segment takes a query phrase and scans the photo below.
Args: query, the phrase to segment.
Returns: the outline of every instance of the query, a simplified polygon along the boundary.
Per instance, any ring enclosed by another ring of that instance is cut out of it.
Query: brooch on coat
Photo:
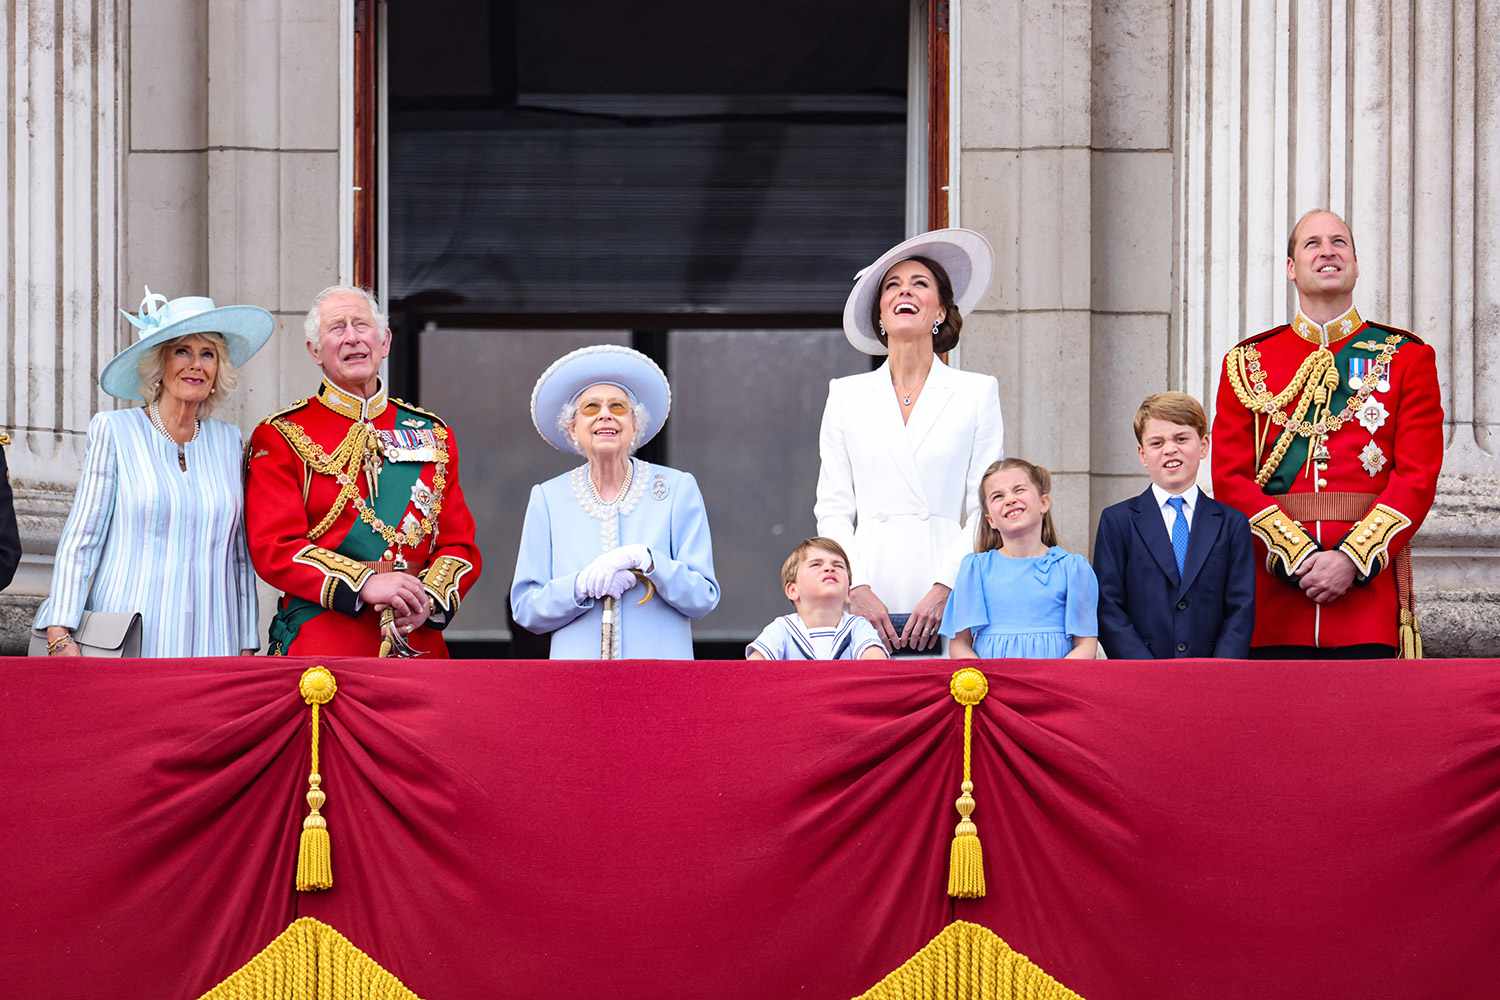
[[[666,482],[663,476],[658,473],[653,480],[650,487],[650,491],[653,498],[658,501],[663,501],[667,499],[669,490]]]

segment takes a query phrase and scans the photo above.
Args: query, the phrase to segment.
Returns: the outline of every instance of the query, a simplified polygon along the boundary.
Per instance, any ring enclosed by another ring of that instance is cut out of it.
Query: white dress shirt
[[[1171,494],[1153,482],[1151,488],[1164,522],[1169,540],[1175,523],[1176,513],[1167,502],[1176,494]],[[1199,487],[1195,483],[1180,495],[1184,501],[1183,512],[1190,532],[1194,513],[1200,497]]]

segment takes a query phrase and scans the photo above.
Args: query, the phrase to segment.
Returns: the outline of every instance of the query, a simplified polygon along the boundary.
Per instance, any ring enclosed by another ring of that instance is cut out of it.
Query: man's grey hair
[[[338,294],[350,294],[363,297],[370,309],[376,325],[383,331],[388,328],[387,316],[375,294],[369,290],[358,286],[335,285],[325,288],[316,295],[306,316],[304,324],[304,332],[307,343],[312,344],[317,343],[321,319],[320,314],[321,304],[329,297]]]
[[[572,443],[575,451],[581,455],[583,451],[571,432],[577,415],[578,401],[574,399],[564,404],[560,411],[557,421],[557,426]],[[637,402],[631,407],[635,423],[635,430],[628,449],[633,455],[640,445],[649,417],[648,411],[644,405]]]

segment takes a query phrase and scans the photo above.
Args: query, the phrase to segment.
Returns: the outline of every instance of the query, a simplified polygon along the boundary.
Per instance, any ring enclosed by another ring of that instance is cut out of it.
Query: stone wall
[[[1500,162],[1492,155],[1500,138],[1500,53],[1483,41],[1500,25],[1500,9],[1476,2],[1400,4],[1363,0],[1341,5],[1197,0],[1178,4],[1175,21],[1177,143],[1179,307],[1174,318],[1172,354],[1181,364],[1178,386],[1212,396],[1220,357],[1238,338],[1285,321],[1296,301],[1283,273],[1286,237],[1297,216],[1313,207],[1328,206],[1349,219],[1360,255],[1361,274],[1355,302],[1364,314],[1414,331],[1436,349],[1448,441],[1437,502],[1412,550],[1427,652],[1434,655],[1500,654],[1500,342],[1493,308],[1500,290]]]
[[[312,365],[301,353],[301,316],[313,293],[339,277],[341,6],[339,0],[210,0],[18,0],[0,10],[0,76],[10,114],[0,138],[0,230],[12,252],[0,256],[0,308],[8,343],[0,362],[0,405],[16,442],[8,451],[25,554],[17,580],[0,599],[0,652],[22,649],[31,616],[50,582],[51,557],[77,481],[88,420],[116,402],[95,389],[99,369],[127,340],[116,307],[136,310],[145,286],[169,296],[207,294],[222,304],[247,302],[271,308],[278,320],[278,336],[243,371],[239,391],[218,414],[245,426],[312,382]]]
[[[1086,550],[1102,508],[1145,487],[1129,421],[1142,396],[1165,387],[1184,389],[1212,405],[1221,357],[1240,338],[1289,319],[1296,295],[1284,277],[1285,238],[1294,219],[1310,207],[1329,206],[1349,217],[1361,252],[1362,278],[1356,301],[1367,315],[1415,330],[1438,349],[1449,440],[1438,502],[1413,551],[1428,653],[1436,655],[1500,654],[1500,345],[1491,307],[1500,291],[1500,161],[1480,153],[1496,148],[1500,53],[1480,42],[1500,21],[1491,3],[1255,3],[1248,0],[1050,0],[962,0],[959,18],[959,223],[989,233],[998,253],[996,282],[966,329],[962,364],[998,375],[1007,424],[1006,451],[1041,462],[1057,473],[1055,508],[1065,545]]]

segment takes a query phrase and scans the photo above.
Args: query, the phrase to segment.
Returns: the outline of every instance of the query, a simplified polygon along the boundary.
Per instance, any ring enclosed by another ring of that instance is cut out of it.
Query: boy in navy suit
[[[1134,417],[1140,459],[1153,483],[1138,496],[1111,506],[1101,514],[1094,550],[1094,566],[1099,583],[1098,636],[1108,656],[1116,659],[1247,658],[1254,619],[1254,559],[1248,520],[1241,512],[1207,497],[1195,483],[1209,444],[1206,414],[1197,399],[1178,391],[1147,396]]]

